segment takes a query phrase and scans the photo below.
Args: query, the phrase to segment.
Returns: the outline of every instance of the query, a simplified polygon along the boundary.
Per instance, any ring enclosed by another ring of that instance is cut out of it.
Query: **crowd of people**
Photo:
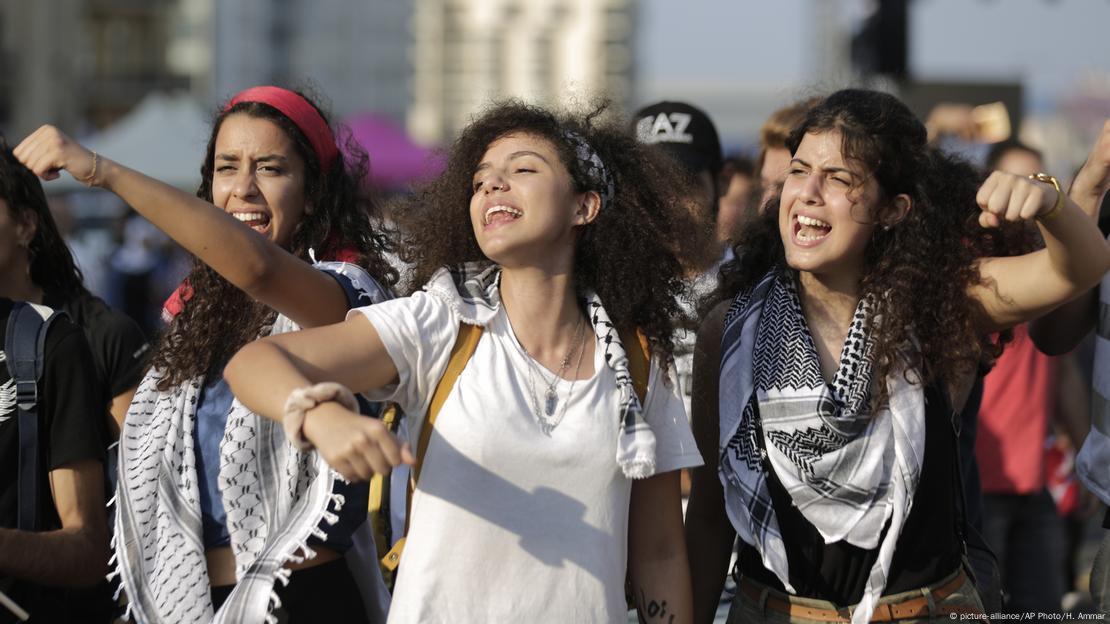
[[[511,101],[491,103],[455,138],[440,176],[385,206],[365,191],[369,156],[342,134],[310,94],[263,85],[233,95],[214,118],[193,196],[93,152],[49,124],[0,152],[0,320],[5,323],[0,416],[0,622],[628,622],[712,622],[726,600],[728,622],[933,621],[1061,611],[1085,518],[1110,497],[1110,403],[1104,282],[1110,268],[1110,246],[1099,210],[1110,187],[1110,121],[1070,186],[1047,173],[1038,150],[1012,140],[996,143],[985,163],[972,163],[937,145],[947,128],[922,122],[893,94],[851,88],[789,104],[766,120],[756,160],[724,156],[713,120],[688,102],[660,101],[626,118],[607,104],[572,113]],[[163,327],[140,326],[90,293],[49,211],[41,183],[65,172],[89,186],[107,190],[191,255],[194,264],[163,307]],[[1110,541],[1104,540],[1088,584],[1096,610],[1108,612]],[[1075,348],[1094,330],[1093,370]]]

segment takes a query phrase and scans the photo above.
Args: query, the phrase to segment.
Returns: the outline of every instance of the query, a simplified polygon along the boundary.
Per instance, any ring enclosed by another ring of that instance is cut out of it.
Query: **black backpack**
[[[38,529],[38,496],[40,492],[42,471],[40,457],[38,407],[38,383],[42,376],[45,362],[45,341],[50,326],[56,318],[65,314],[47,307],[23,302],[14,302],[8,319],[4,347],[6,362],[16,393],[17,427],[19,443],[17,504],[18,508],[17,529],[33,531]]]

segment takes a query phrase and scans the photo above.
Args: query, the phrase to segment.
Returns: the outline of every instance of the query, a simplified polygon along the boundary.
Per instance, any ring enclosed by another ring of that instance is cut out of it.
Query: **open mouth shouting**
[[[496,204],[486,208],[483,218],[483,225],[487,228],[506,224],[516,220],[523,216],[523,212],[516,208],[506,204]]]
[[[816,218],[800,214],[796,214],[792,226],[793,237],[796,244],[806,247],[820,244],[830,233],[832,228],[831,224]]]
[[[246,211],[242,212],[235,212],[231,213],[233,217],[247,225],[259,233],[265,233],[268,229],[271,221],[271,217],[268,213],[260,211]]]

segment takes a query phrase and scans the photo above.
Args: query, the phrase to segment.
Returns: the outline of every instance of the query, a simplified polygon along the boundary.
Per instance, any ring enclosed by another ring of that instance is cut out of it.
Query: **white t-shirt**
[[[624,595],[630,482],[616,463],[618,424],[618,392],[613,371],[604,363],[603,348],[594,348],[594,377],[576,382],[564,418],[549,436],[543,433],[533,413],[527,377],[529,364],[502,308],[488,322],[474,353],[442,407],[431,438],[412,505],[410,527],[389,616],[389,622],[628,622]],[[409,431],[418,432],[458,334],[459,314],[441,299],[423,292],[350,312],[364,314],[376,328],[399,372],[399,385],[367,394],[374,400],[396,400],[407,416]],[[656,438],[656,474],[702,464],[679,397],[653,364],[643,413]],[[565,401],[572,382],[561,380],[558,386],[560,401]],[[543,392],[540,379],[536,380],[536,392]]]

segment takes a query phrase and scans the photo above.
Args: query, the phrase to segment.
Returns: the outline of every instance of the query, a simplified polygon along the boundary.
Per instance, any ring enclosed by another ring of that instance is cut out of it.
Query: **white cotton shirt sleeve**
[[[672,365],[665,375],[657,360],[653,359],[649,376],[648,391],[645,396],[644,417],[656,438],[656,475],[675,470],[700,466],[704,463],[698,450],[691,429],[683,401],[679,394],[679,387],[675,380],[675,369]]]
[[[410,296],[351,310],[347,316],[362,315],[368,319],[378,333],[398,372],[398,384],[363,392],[369,401],[395,401],[409,418],[422,418],[427,410],[436,387],[446,368],[459,328],[459,319],[450,307],[441,300],[421,291]],[[409,431],[419,431],[419,423],[410,423]]]

